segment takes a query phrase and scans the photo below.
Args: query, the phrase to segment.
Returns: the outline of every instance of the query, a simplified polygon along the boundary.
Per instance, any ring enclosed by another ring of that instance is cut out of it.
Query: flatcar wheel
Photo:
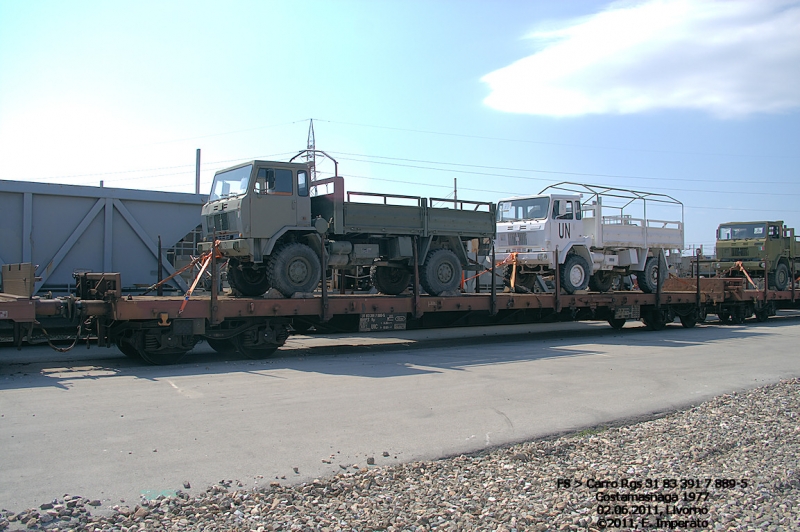
[[[691,312],[690,314],[679,316],[681,324],[684,328],[694,328],[698,321],[697,317],[695,312]]]
[[[228,354],[232,353],[236,351],[236,346],[231,339],[222,339],[206,338],[206,341],[211,348],[218,353],[224,354]]]
[[[129,358],[140,362],[144,360],[140,352],[131,344],[121,338],[118,338],[114,341],[117,347],[125,356]]]
[[[651,330],[658,331],[663,330],[667,324],[667,320],[663,312],[654,309],[643,314],[641,318],[643,323]]]
[[[251,345],[248,345],[246,334],[240,334],[233,339],[233,343],[237,351],[249,359],[259,360],[267,358],[276,352],[279,347],[273,346],[255,347]]]
[[[609,318],[608,321],[609,325],[613,328],[617,330],[621,330],[624,326],[627,320],[624,318]]]
[[[731,313],[728,311],[723,310],[718,313],[718,318],[721,323],[726,325],[731,323]]]

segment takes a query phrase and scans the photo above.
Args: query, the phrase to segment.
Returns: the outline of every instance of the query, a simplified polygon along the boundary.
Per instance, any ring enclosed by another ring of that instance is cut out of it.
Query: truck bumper
[[[743,267],[747,271],[763,271],[764,267],[764,261],[740,261]],[[727,260],[725,261],[717,261],[713,263],[715,270],[726,270],[732,268],[739,261],[733,261]]]
[[[231,240],[223,240],[219,242],[218,248],[221,254],[227,257],[249,257],[252,255],[251,248],[247,239],[235,239]],[[198,250],[202,253],[212,250],[212,242],[202,242],[198,244]]]
[[[517,264],[534,267],[539,267],[554,268],[554,256],[553,252],[539,251],[534,252],[520,252],[516,253],[515,260]],[[496,252],[496,261],[501,262],[505,261],[512,262],[511,257],[512,253],[504,252]]]

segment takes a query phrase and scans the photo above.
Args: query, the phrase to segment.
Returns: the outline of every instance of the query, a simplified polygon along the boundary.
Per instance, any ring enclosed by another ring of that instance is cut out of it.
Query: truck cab
[[[585,244],[585,239],[582,233],[581,195],[536,195],[518,197],[501,200],[498,204],[497,213],[497,251],[505,256],[515,252],[518,260],[530,266],[532,270],[551,270],[556,267],[554,250],[558,248],[560,255],[559,263],[563,263],[567,253],[576,243]]]
[[[264,256],[269,255],[279,237],[289,231],[303,230],[312,231],[311,207],[308,167],[304,164],[255,160],[216,173],[214,179],[208,201],[202,210],[204,239],[206,243],[201,245],[201,252],[210,249],[210,241],[214,233],[220,242],[220,252],[226,256],[246,259],[255,263],[262,262]]]
[[[791,281],[793,264],[797,255],[798,243],[792,228],[786,228],[783,221],[754,221],[750,222],[730,222],[719,225],[717,232],[716,250],[717,260],[715,266],[718,273],[724,273],[734,268],[738,264],[752,277],[768,277],[770,289],[785,290]]]

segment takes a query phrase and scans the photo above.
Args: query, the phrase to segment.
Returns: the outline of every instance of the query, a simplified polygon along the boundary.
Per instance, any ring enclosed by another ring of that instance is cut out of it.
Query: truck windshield
[[[209,201],[214,201],[222,198],[246,194],[252,170],[252,164],[242,167],[219,173],[215,176],[209,198]]]
[[[497,213],[497,222],[546,219],[548,217],[550,197],[538,197],[504,201],[499,202]]]
[[[763,239],[767,237],[766,224],[735,224],[733,225],[723,225],[719,227],[718,234],[718,240],[754,239]]]

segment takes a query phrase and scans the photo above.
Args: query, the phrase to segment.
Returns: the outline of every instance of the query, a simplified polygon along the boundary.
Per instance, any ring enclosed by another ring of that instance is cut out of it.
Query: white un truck
[[[544,278],[553,275],[558,267],[562,289],[569,294],[588,288],[601,292],[609,291],[624,276],[635,274],[640,289],[645,292],[656,292],[659,266],[667,264],[667,255],[679,257],[684,244],[683,205],[670,196],[613,188],[564,182],[546,188],[536,195],[503,199],[498,203],[496,244],[497,260],[505,263],[505,281],[512,289],[522,291],[548,291],[549,287]],[[647,219],[648,207],[652,210],[680,211],[680,220],[672,221]]]

